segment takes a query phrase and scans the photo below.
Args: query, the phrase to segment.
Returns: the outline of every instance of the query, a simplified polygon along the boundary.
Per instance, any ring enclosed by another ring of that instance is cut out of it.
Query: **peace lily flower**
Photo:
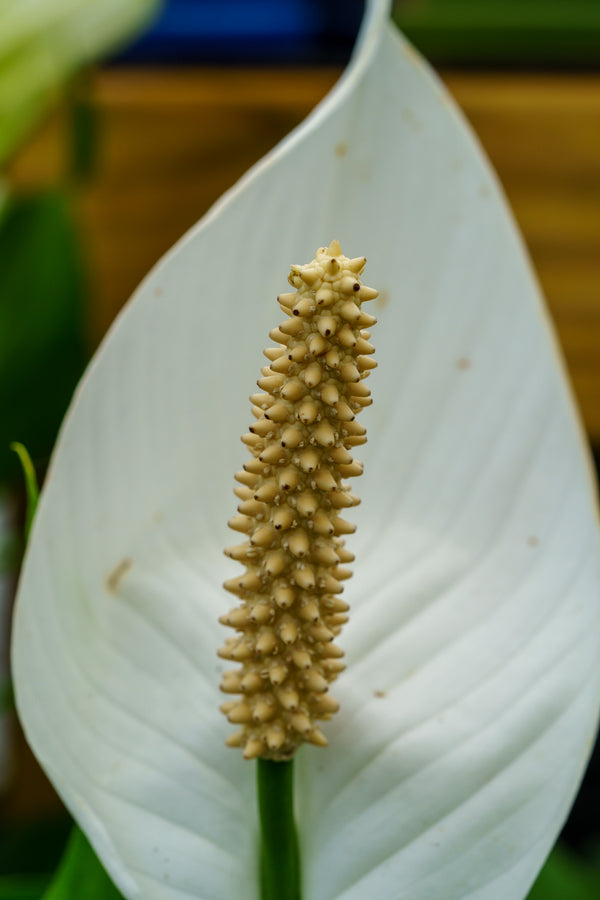
[[[146,22],[157,7],[159,0],[3,0],[0,9],[0,122],[0,161],[9,154],[48,105],[55,99],[61,86],[80,66],[93,61],[120,44]]]
[[[370,441],[360,450],[365,469],[350,547],[357,560],[345,597],[353,610],[343,633],[347,667],[335,685],[340,711],[326,726],[329,748],[302,746],[296,756],[297,813],[305,900],[398,900],[516,900],[525,896],[567,813],[592,744],[599,700],[600,630],[598,539],[588,464],[559,359],[535,281],[495,178],[442,86],[388,23],[388,3],[372,0],[353,60],[338,85],[305,123],[244,178],[150,274],[113,328],[88,372],[62,430],[34,527],[20,587],[13,642],[17,702],[28,738],[62,797],[127,898],[226,900],[259,896],[254,766],[223,746],[231,727],[218,711],[223,629],[216,621],[229,607],[220,582],[239,573],[239,565],[224,559],[232,475],[241,465],[239,436],[247,421],[247,401],[286,271],[335,237],[348,255],[368,257],[369,283],[378,289],[377,369],[371,377],[374,406],[363,413]]]

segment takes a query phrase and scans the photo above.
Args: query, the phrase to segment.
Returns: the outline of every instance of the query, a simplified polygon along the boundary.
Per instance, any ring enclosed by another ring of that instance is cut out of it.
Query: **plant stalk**
[[[261,900],[301,900],[299,847],[294,816],[294,793],[293,760],[280,762],[258,758],[257,763],[257,781],[258,803],[261,832]]]

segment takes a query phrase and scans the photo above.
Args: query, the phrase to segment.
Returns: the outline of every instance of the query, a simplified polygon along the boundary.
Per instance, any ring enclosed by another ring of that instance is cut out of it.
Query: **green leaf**
[[[12,710],[15,708],[14,692],[11,679],[5,677],[0,684],[0,715]]]
[[[485,4],[475,0],[406,0],[395,5],[395,19],[406,35],[420,51],[436,62],[470,64],[499,64],[518,63],[530,67],[536,65],[568,65],[578,67],[597,64],[600,58],[600,8],[596,0],[572,0],[567,4],[560,0],[488,0]]]
[[[591,900],[600,897],[600,861],[594,865],[580,860],[564,848],[559,846],[553,852],[542,870],[527,899],[529,900]]]
[[[0,831],[0,883],[5,884],[11,878],[22,878],[26,875],[43,877],[48,883],[50,874],[56,867],[61,858],[72,827],[71,821],[65,815],[53,816],[32,822],[11,821],[4,824]]]
[[[48,876],[32,875],[27,875],[23,876],[13,876],[0,878],[0,900],[39,900],[48,882]]]
[[[25,528],[25,537],[27,541],[39,499],[39,487],[36,472],[30,456],[25,446],[18,442],[13,442],[10,446],[17,454],[20,460],[23,470],[25,481],[27,500],[27,506]]]
[[[9,190],[7,185],[5,181],[0,178],[0,222],[1,222],[8,207],[9,203]]]
[[[53,880],[41,900],[99,900],[123,900],[122,896],[112,882],[80,829],[74,827],[62,860]]]
[[[59,424],[81,371],[86,356],[83,325],[84,275],[79,243],[66,197],[60,191],[49,191],[35,196],[10,197],[5,215],[0,221],[0,480],[15,479],[18,475],[16,461],[9,444],[16,440],[26,445],[33,459],[46,459],[54,442]]]

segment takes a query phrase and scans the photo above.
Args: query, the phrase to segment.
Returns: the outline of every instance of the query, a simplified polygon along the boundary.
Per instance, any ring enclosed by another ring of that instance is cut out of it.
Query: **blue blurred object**
[[[364,0],[166,0],[163,11],[150,30],[124,53],[118,57],[119,61],[166,63],[252,63],[256,64],[307,63],[341,63],[349,57],[364,9]]]

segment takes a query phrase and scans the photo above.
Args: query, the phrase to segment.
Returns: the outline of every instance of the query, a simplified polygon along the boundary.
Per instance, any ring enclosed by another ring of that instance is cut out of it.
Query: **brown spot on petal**
[[[382,310],[388,306],[390,299],[390,295],[389,291],[385,290],[380,290],[378,296],[375,301],[375,305],[378,309]]]
[[[131,558],[125,557],[118,563],[108,576],[106,580],[106,584],[107,588],[110,593],[116,593],[120,585],[123,578],[130,569],[133,564]]]

